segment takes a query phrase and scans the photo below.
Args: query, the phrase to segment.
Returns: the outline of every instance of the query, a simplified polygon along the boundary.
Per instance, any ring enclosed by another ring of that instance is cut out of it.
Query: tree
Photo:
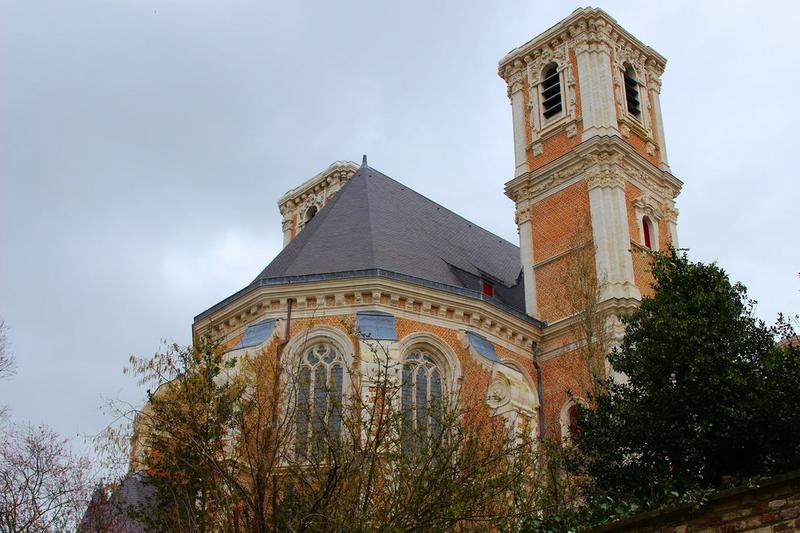
[[[4,321],[0,319],[0,378],[4,378],[13,375],[15,368],[15,360],[9,349],[7,333],[7,327]]]
[[[529,513],[540,489],[532,481],[534,453],[528,426],[520,433],[508,428],[501,417],[491,418],[482,397],[451,396],[427,406],[427,430],[409,433],[409,413],[400,402],[402,365],[390,359],[379,343],[360,337],[372,350],[362,350],[361,358],[369,358],[369,375],[348,368],[352,390],[343,404],[328,398],[324,416],[304,411],[299,390],[309,378],[283,354],[283,344],[232,361],[217,342],[202,338],[194,348],[174,347],[149,359],[133,359],[132,372],[154,387],[144,408],[128,414],[136,416],[133,463],[157,490],[161,504],[157,509],[142,509],[138,517],[155,530],[188,531],[214,531],[441,530],[467,524],[472,528],[511,527]],[[298,419],[310,421],[314,433],[302,437],[297,434]]]
[[[7,327],[4,321],[0,319],[0,379],[9,377],[14,374],[16,366],[15,364],[15,360],[12,353],[10,353],[7,332]],[[0,422],[7,415],[7,408],[4,406],[0,406]]]
[[[580,410],[574,471],[591,477],[594,494],[650,502],[660,501],[666,494],[721,487],[727,483],[800,466],[797,429],[800,425],[800,370],[800,354],[795,347],[776,347],[775,331],[753,317],[753,301],[749,300],[744,285],[731,283],[726,273],[716,264],[691,263],[686,255],[673,251],[653,256],[654,295],[643,299],[640,307],[623,320],[626,330],[623,344],[608,357],[614,369],[628,375],[627,383],[603,382],[601,392],[592,398],[593,408]]]
[[[0,531],[7,533],[44,533],[76,530],[88,502],[91,489],[89,460],[72,453],[67,440],[61,438],[51,429],[45,426],[35,427],[24,425],[6,427],[0,438]]]

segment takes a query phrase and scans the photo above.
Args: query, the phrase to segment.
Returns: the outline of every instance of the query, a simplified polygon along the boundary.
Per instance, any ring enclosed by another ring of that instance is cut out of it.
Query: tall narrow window
[[[642,220],[642,224],[644,245],[648,248],[652,249],[651,238],[651,223],[649,218],[646,215]]]
[[[635,71],[631,65],[626,64],[623,77],[625,90],[626,105],[628,113],[637,119],[640,119],[641,114],[640,103],[639,86]]]
[[[403,415],[403,447],[407,452],[419,449],[431,438],[437,437],[441,432],[440,420],[442,395],[442,373],[435,361],[429,354],[422,352],[414,352],[407,357],[403,367],[401,398],[401,404]]]
[[[568,427],[570,436],[576,435],[578,431],[578,405],[572,405],[568,411]]]
[[[331,344],[318,344],[307,350],[302,358],[299,373],[297,397],[296,428],[296,453],[303,458],[309,453],[309,444],[313,453],[321,453],[323,444],[327,439],[336,438],[341,433],[343,393],[343,383],[345,364],[341,355]]]
[[[542,73],[541,91],[542,109],[542,114],[544,119],[548,119],[561,113],[563,108],[562,105],[560,74],[556,63],[550,63],[544,69]]]
[[[489,297],[493,297],[494,293],[494,289],[492,284],[484,280],[482,282],[482,292],[485,296]]]

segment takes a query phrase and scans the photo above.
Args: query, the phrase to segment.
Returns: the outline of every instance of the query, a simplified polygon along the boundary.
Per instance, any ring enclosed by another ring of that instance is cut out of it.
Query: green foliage
[[[639,308],[623,320],[627,330],[622,345],[608,357],[616,370],[628,376],[627,383],[603,382],[600,393],[592,398],[593,408],[580,410],[573,472],[590,477],[594,494],[617,501],[636,501],[648,507],[689,492],[726,486],[750,477],[767,475],[800,467],[800,350],[789,345],[775,346],[776,328],[769,328],[753,317],[753,301],[748,300],[745,286],[731,283],[725,271],[715,264],[692,263],[684,253],[669,252],[653,257],[654,295],[643,300]]]
[[[166,351],[148,359],[131,358],[130,372],[140,377],[140,383],[156,385],[155,390],[148,390],[146,409],[137,415],[140,447],[146,450],[145,472],[148,482],[158,493],[159,507],[142,512],[134,508],[127,512],[152,529],[177,531],[190,530],[198,532],[216,530],[218,511],[229,503],[229,498],[220,482],[218,458],[223,456],[232,425],[234,404],[241,392],[236,380],[222,379],[236,361],[226,361],[218,342],[203,338],[195,348],[170,345]]]

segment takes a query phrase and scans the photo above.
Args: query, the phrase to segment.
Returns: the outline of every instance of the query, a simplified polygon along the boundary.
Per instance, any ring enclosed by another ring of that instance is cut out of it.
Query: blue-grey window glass
[[[324,440],[340,436],[342,424],[341,408],[343,403],[345,363],[340,353],[330,344],[317,344],[306,351],[301,359],[299,372],[297,402],[296,426],[297,430],[296,449],[301,456],[309,452],[309,442],[315,454],[323,452]]]
[[[332,393],[329,398],[329,427],[331,435],[338,435],[341,433],[342,411],[341,399],[343,398],[343,370],[342,366],[337,364],[331,367],[332,389]]]
[[[429,354],[422,352],[415,352],[407,357],[403,368],[401,392],[401,404],[403,412],[403,436],[402,443],[406,451],[410,451],[410,446],[415,442],[419,447],[432,437],[437,437],[440,432],[440,424],[442,393],[442,374],[434,359]]]
[[[430,375],[430,388],[431,418],[431,433],[434,438],[438,438],[441,432],[441,417],[443,416],[442,407],[442,389],[441,376],[438,369],[434,369]]]
[[[489,340],[482,336],[472,332],[467,332],[470,344],[479,354],[494,362],[501,362],[501,361],[496,352],[494,345]]]
[[[309,429],[309,409],[310,405],[309,400],[309,392],[311,380],[311,371],[308,367],[304,366],[299,370],[298,384],[296,418],[296,428],[297,434],[296,449],[298,456],[305,456],[307,452],[307,440]]]
[[[246,328],[244,336],[241,340],[233,349],[240,349],[260,345],[271,335],[276,323],[276,319],[269,319],[258,323],[250,325]]]
[[[364,312],[358,312],[356,316],[356,329],[367,338],[378,340],[397,340],[395,317],[391,314],[378,311],[368,311]]]

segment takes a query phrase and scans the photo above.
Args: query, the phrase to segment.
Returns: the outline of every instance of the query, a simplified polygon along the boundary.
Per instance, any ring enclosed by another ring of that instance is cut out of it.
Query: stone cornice
[[[542,339],[543,345],[566,336],[574,336],[576,330],[581,328],[582,317],[577,314],[565,317],[548,324]],[[610,317],[615,316],[626,315],[637,309],[641,301],[631,298],[611,298],[598,304],[596,312],[604,314]],[[572,341],[558,345],[540,353],[539,357],[542,362],[562,354],[570,352],[580,347],[586,343]]]
[[[664,202],[669,202],[679,194],[683,183],[667,171],[660,169],[645,159],[623,140],[615,136],[596,136],[582,143],[570,152],[550,163],[533,171],[525,173],[506,183],[505,194],[516,203],[526,200],[534,201],[542,195],[575,178],[584,177],[599,180],[612,174],[626,178],[649,190]]]
[[[535,61],[540,56],[550,54],[556,48],[565,43],[570,43],[577,47],[589,48],[599,46],[609,49],[614,48],[618,53],[623,52],[625,56],[635,58],[636,62],[646,66],[657,76],[662,73],[666,64],[666,59],[657,52],[640,41],[619,25],[617,21],[599,8],[579,8],[566,18],[523,45],[512,50],[499,61],[498,74],[508,82],[511,75],[523,68],[525,64]]]
[[[454,329],[468,327],[486,334],[518,349],[530,349],[530,343],[541,338],[542,324],[536,320],[510,313],[484,300],[398,280],[375,277],[338,279],[263,286],[244,291],[229,301],[198,316],[193,325],[194,336],[211,328],[214,335],[229,337],[241,332],[248,323],[266,318],[280,318],[286,315],[288,298],[293,300],[292,316],[297,318],[351,314],[359,310],[377,307],[396,314],[410,316],[427,323],[438,322]]]
[[[331,183],[342,184],[348,180],[359,168],[357,164],[351,161],[336,161],[324,170],[313,177],[301,185],[289,191],[280,198],[277,203],[282,214],[286,212],[287,208],[300,204],[306,197],[316,194]]]

